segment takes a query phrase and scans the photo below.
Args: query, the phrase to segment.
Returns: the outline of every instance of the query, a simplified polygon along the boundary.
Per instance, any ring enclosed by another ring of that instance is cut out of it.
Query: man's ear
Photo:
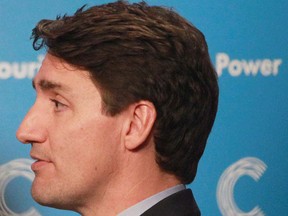
[[[125,148],[129,150],[134,150],[138,148],[145,143],[151,132],[156,119],[156,110],[152,102],[146,101],[140,101],[138,102],[133,104],[128,107],[128,110],[126,110],[128,115],[126,127],[124,133]]]

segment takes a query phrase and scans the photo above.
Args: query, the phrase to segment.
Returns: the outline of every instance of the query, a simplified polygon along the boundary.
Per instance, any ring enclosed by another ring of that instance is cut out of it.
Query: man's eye
[[[62,111],[65,107],[66,109],[66,105],[62,103],[57,100],[53,99],[49,99],[52,100],[50,101],[54,103],[54,110],[57,111]]]

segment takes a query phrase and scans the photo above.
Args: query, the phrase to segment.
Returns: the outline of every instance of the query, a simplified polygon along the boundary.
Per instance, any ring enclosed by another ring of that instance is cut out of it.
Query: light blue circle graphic
[[[41,215],[36,209],[32,207],[26,211],[21,213],[17,213],[10,209],[7,205],[5,201],[5,195],[4,197],[5,190],[8,184],[15,178],[19,177],[23,177],[31,181],[33,181],[34,177],[34,174],[30,168],[33,161],[29,159],[17,159],[9,162],[0,166],[0,193],[1,191],[0,198],[0,215],[3,216],[41,216]]]

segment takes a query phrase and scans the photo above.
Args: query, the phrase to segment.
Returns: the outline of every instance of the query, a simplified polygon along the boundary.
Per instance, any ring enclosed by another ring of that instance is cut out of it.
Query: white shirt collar
[[[186,189],[185,185],[181,184],[180,184],[173,187],[167,189],[152,196],[147,198],[140,202],[130,207],[117,215],[118,216],[138,216],[140,215],[153,206],[160,201],[169,196],[182,190]]]

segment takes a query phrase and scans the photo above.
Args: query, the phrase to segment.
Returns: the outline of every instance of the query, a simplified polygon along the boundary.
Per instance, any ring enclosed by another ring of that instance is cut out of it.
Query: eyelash
[[[53,99],[49,99],[52,100],[50,101],[54,103],[54,107],[55,111],[59,111],[58,112],[62,110],[58,110],[62,107],[66,107],[66,105],[62,103],[57,100]]]

